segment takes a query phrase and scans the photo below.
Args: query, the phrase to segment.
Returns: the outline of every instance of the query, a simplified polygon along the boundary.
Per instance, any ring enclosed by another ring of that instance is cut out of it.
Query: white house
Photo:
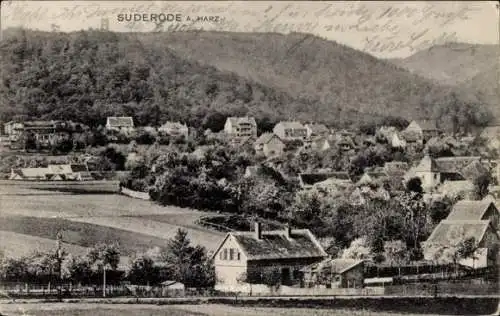
[[[307,128],[298,121],[282,121],[275,125],[273,129],[274,134],[278,136],[281,140],[285,141],[302,140],[306,140],[308,135]]]
[[[134,129],[134,125],[133,118],[131,117],[107,117],[106,128],[107,130],[112,131],[124,131],[129,132],[133,130]]]
[[[224,132],[231,137],[237,137],[235,138],[241,137],[245,138],[250,137],[257,137],[257,125],[254,117],[227,117],[224,128]]]
[[[309,265],[322,260],[328,256],[318,241],[308,229],[292,229],[288,227],[282,230],[262,231],[260,223],[256,223],[254,231],[246,232],[230,232],[224,237],[213,256],[217,282],[215,288],[219,290],[235,291],[249,283],[262,283],[262,275],[271,270],[278,270],[280,274],[281,284],[288,285],[298,281],[300,270]]]
[[[163,134],[171,136],[181,136],[187,138],[189,133],[189,130],[187,125],[179,122],[172,122],[168,121],[158,128],[158,131]]]

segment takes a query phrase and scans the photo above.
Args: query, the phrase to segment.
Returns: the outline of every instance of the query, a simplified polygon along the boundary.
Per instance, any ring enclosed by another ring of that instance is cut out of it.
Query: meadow
[[[123,255],[128,256],[138,251],[142,251],[155,246],[164,247],[168,239],[174,236],[179,228],[186,229],[192,242],[204,246],[209,250],[214,250],[224,234],[211,231],[195,224],[197,218],[210,213],[175,207],[164,207],[149,201],[138,200],[116,194],[71,194],[66,192],[44,191],[22,186],[0,185],[0,235],[2,242],[0,249],[9,255],[20,256],[35,250],[48,250],[55,245],[54,241],[58,231],[62,231],[64,246],[68,252],[80,254],[97,243],[106,242],[118,242]],[[16,248],[23,251],[15,251]]]
[[[366,316],[370,315],[379,316],[385,315],[392,316],[415,316],[420,314],[380,312],[371,310],[337,309],[289,308],[238,307],[236,306],[213,304],[207,305],[173,305],[167,306],[147,305],[115,304],[107,305],[101,304],[56,303],[52,304],[18,304],[0,305],[0,312],[10,315],[65,316],[96,316],[121,315],[126,316],[139,315],[158,316],[162,315],[177,316],[263,316],[271,315],[280,316],[301,316],[305,315],[312,316]],[[426,314],[426,316],[433,316],[433,314]]]

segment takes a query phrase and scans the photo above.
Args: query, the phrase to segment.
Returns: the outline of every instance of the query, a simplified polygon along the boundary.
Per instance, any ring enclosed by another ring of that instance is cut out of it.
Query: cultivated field
[[[129,305],[115,304],[110,305],[98,304],[57,303],[53,304],[18,304],[0,305],[0,312],[10,315],[63,316],[102,316],[121,315],[125,316],[140,315],[158,316],[162,315],[177,316],[263,316],[271,315],[278,316],[363,316],[373,315],[376,316],[380,315],[397,316],[415,316],[420,314],[402,313],[396,313],[343,309],[282,308],[240,307],[225,305],[180,305],[174,306],[138,305]],[[433,314],[426,314],[426,316],[433,316]]]
[[[178,228],[186,229],[192,242],[205,246],[209,250],[213,250],[222,237],[222,233],[212,231],[193,224],[199,217],[208,213],[194,210],[161,206],[149,201],[138,200],[115,194],[72,194],[39,190],[9,185],[0,186],[0,249],[12,255],[22,255],[34,250],[44,250],[54,246],[54,242],[57,232],[61,229],[66,249],[70,252],[80,253],[99,242],[118,242],[124,256],[156,246],[166,246],[166,240],[175,235]],[[13,250],[20,246],[24,251],[17,252]]]

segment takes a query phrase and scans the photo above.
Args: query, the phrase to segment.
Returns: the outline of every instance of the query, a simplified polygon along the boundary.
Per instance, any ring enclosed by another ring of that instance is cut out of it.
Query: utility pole
[[[105,296],[106,298],[106,264],[103,264],[103,294],[102,292],[104,298]]]

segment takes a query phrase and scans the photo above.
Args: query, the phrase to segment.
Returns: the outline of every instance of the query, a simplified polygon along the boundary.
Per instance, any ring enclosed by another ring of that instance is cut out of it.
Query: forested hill
[[[456,86],[465,91],[476,94],[479,100],[488,105],[492,111],[496,114],[497,119],[500,118],[500,107],[498,106],[500,98],[499,90],[499,77],[500,71],[498,62],[500,54],[498,45],[488,45],[461,43],[448,43],[441,45],[436,45],[403,59],[393,59],[391,62],[408,70],[413,73],[418,74],[426,78],[431,79],[440,84]]]
[[[391,64],[342,45],[306,34],[252,34],[205,32],[184,32],[137,34],[85,31],[66,34],[18,30],[8,30],[0,44],[1,92],[1,120],[8,120],[20,115],[33,118],[73,120],[95,125],[91,122],[104,123],[106,115],[131,115],[139,125],[157,125],[167,119],[181,120],[193,124],[198,124],[211,118],[215,112],[234,115],[248,114],[273,120],[289,118],[320,121],[332,124],[347,123],[355,118],[372,119],[384,116],[425,117],[451,112],[445,108],[454,107],[453,113],[479,105],[461,96],[451,95],[451,89],[441,87]],[[480,123],[488,116],[478,109],[470,120]]]

